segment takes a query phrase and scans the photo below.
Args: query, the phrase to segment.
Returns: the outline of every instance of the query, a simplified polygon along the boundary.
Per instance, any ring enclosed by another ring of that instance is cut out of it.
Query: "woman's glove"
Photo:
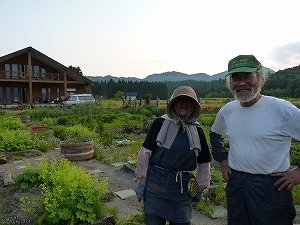
[[[136,195],[139,202],[141,202],[141,200],[144,195],[146,187],[145,185],[138,184],[135,188]]]
[[[200,201],[202,197],[202,192],[198,192],[197,195],[192,198],[192,202],[200,202]]]

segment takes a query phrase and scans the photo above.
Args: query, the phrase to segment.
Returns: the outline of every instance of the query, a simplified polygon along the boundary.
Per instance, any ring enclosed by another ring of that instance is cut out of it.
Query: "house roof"
[[[137,96],[137,92],[126,92],[126,94],[125,92],[126,96]]]
[[[63,73],[65,71],[66,71],[68,76],[73,79],[78,80],[84,81],[91,84],[94,84],[94,82],[70,69],[58,62],[49,57],[30,46],[29,47],[19,50],[1,57],[0,58],[0,62],[2,62],[18,56],[21,55],[26,54],[30,51],[33,58],[35,58],[44,63]]]

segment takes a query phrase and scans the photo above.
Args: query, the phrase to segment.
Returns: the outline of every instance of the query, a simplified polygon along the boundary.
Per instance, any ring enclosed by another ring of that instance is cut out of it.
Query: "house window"
[[[19,70],[20,78],[24,78],[22,79],[27,78],[28,78],[28,65],[19,65]]]
[[[60,97],[60,90],[61,89],[57,88],[57,97]]]
[[[20,102],[19,101],[19,91],[17,87],[14,87],[14,103]]]
[[[41,74],[41,78],[44,79],[45,79],[46,73],[46,69],[41,67],[41,72],[40,70]]]
[[[6,102],[7,104],[11,103],[11,94],[10,87],[6,87]]]
[[[27,102],[26,97],[26,88],[21,88],[20,94],[20,98],[23,103],[26,103]]]
[[[47,100],[49,100],[51,96],[51,89],[49,88],[42,88],[42,102],[47,102]]]
[[[39,68],[40,70],[39,66],[34,65],[33,68],[33,73],[34,71],[33,76],[34,78],[38,78],[39,76],[40,71]]]
[[[4,104],[3,103],[3,89],[4,88],[0,87],[0,103]]]
[[[18,64],[12,64],[12,74],[11,78],[17,78],[18,76]]]
[[[42,102],[45,102],[47,97],[47,92],[46,94],[47,90],[46,88],[42,88]]]
[[[9,78],[10,76],[10,64],[5,64],[5,78]]]
[[[43,67],[41,67],[37,65],[33,65],[33,77],[36,78],[41,79],[45,79],[46,73],[46,69]]]

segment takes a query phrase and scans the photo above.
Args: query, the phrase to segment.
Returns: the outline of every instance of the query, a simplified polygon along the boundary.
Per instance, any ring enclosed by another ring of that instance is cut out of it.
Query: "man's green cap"
[[[228,74],[230,74],[240,72],[253,72],[257,70],[257,69],[261,69],[262,67],[261,63],[252,55],[240,55],[230,60],[228,64]]]

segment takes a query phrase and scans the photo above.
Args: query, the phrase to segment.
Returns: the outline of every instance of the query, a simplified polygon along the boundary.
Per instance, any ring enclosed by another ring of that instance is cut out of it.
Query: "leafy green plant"
[[[38,141],[37,147],[40,151],[45,152],[52,149],[59,147],[60,143],[60,139],[53,136],[53,130],[47,129],[48,130],[43,130],[34,135],[36,136],[35,137]]]
[[[30,133],[28,131],[24,130],[3,130],[0,134],[0,152],[3,151],[20,151],[30,149],[34,149],[37,145],[37,140],[32,137]]]
[[[72,124],[71,121],[71,116],[67,115],[63,116],[60,116],[57,120],[57,125],[66,125],[64,126]]]
[[[51,148],[49,144],[43,141],[39,141],[37,147],[40,151],[45,152],[49,151]]]
[[[293,193],[294,203],[298,205],[300,204],[300,185],[297,185],[293,187],[292,192]]]
[[[71,162],[64,158],[56,159],[52,159],[49,164],[47,159],[45,156],[40,163],[36,163],[36,169],[30,166],[28,166],[25,172],[17,177],[17,182],[21,188],[25,189],[29,187],[39,185],[42,189],[42,199],[29,201],[24,197],[20,199],[24,210],[33,214],[36,216],[37,224],[68,224],[72,225],[77,224],[83,224],[92,223],[104,217],[108,211],[108,209],[102,202],[101,198],[108,184],[108,179],[104,179],[98,184],[97,175],[92,175],[87,173],[86,169],[77,166]]]
[[[105,146],[107,146],[111,145],[114,139],[114,134],[110,132],[104,132],[106,131],[102,132],[103,133],[99,134],[99,139],[101,144]]]
[[[21,189],[26,190],[31,187],[36,186],[40,186],[38,185],[42,182],[39,179],[39,171],[33,168],[28,162],[26,162],[27,168],[22,174],[18,175],[16,179],[16,183]]]
[[[166,112],[166,107],[153,107],[151,111],[151,115],[154,115],[158,117],[164,115]]]
[[[225,207],[226,207],[226,198],[225,185],[224,180],[220,172],[213,167],[211,169],[211,186],[215,186],[207,192],[203,193],[203,197],[201,201],[198,203],[193,203],[193,207],[198,211],[200,211],[207,215],[210,215],[213,211],[215,206],[217,205],[221,205]]]
[[[80,124],[72,126],[68,127],[67,126],[66,133],[66,137],[65,141],[69,143],[72,143],[85,142],[89,141],[93,139],[94,133],[92,132],[87,128]]]
[[[144,215],[143,213],[139,213],[137,214],[131,216],[131,217],[124,219],[118,220],[117,223],[119,225],[140,225],[144,224]]]
[[[67,127],[66,127],[62,125],[58,125],[54,127],[53,130],[53,134],[55,137],[60,139],[61,140],[65,140],[67,138],[67,134],[66,133]]]
[[[0,120],[1,121],[0,124],[1,129],[8,130],[15,130],[24,129],[24,125],[19,119],[11,117],[7,117],[4,119]]]
[[[295,141],[292,142],[290,153],[291,163],[291,164],[296,165],[300,162],[300,143]]]
[[[215,115],[209,114],[201,114],[199,120],[201,123],[202,124],[208,126],[210,126],[211,127],[214,122],[215,118]]]
[[[149,116],[151,115],[151,111],[145,108],[143,108],[138,112],[142,115]]]
[[[42,108],[27,109],[21,112],[23,113],[20,114],[25,115],[29,115],[31,121],[42,121],[43,118],[57,118],[66,114],[66,112],[61,110],[58,108],[54,108],[48,109],[50,108],[40,107]]]
[[[44,117],[42,120],[42,123],[46,125],[47,126],[52,126],[54,123],[53,119],[51,118]]]
[[[93,140],[95,134],[92,132],[87,128],[80,124],[72,126],[68,127],[67,127],[59,125],[60,126],[55,126],[53,129],[53,133],[55,137],[60,138],[63,142],[68,143],[76,143],[85,142]]]
[[[108,124],[112,122],[114,120],[118,118],[118,115],[113,113],[103,113],[105,114],[101,114],[99,118],[99,119],[102,123],[106,123]]]

